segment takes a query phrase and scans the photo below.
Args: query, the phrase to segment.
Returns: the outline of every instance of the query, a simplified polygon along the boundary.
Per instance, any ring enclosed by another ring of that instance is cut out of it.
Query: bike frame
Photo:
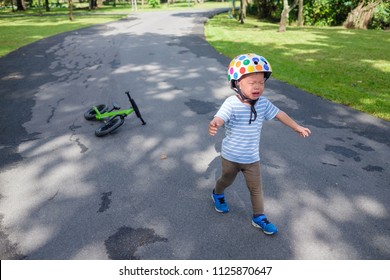
[[[93,106],[94,111],[95,109],[96,116],[95,116],[97,120],[105,120],[103,119],[114,117],[114,116],[123,115],[127,116],[134,112],[134,109],[132,108],[127,109],[123,110],[119,110],[108,112],[103,113],[101,114],[96,107],[97,106]]]

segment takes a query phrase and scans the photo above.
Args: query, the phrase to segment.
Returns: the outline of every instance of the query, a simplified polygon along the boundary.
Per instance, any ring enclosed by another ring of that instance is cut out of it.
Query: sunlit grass
[[[390,32],[375,30],[349,30],[339,27],[333,28],[289,27],[286,33],[277,33],[278,25],[260,21],[254,18],[248,18],[245,24],[241,24],[233,19],[229,19],[226,14],[221,14],[208,21],[206,28],[206,38],[218,51],[231,58],[240,53],[253,52],[261,54],[269,60],[273,68],[273,77],[289,83],[302,89],[338,103],[344,104],[386,120],[390,120],[390,51]]]
[[[117,15],[91,16],[75,17],[74,21],[69,21],[68,16],[64,15],[59,16],[41,17],[20,17],[9,19],[11,18],[0,18],[0,57],[5,55],[14,50],[31,43],[53,35],[82,28],[93,25],[107,22],[117,20],[124,17],[123,15]]]
[[[171,5],[164,4],[159,8],[152,8],[147,4],[137,6],[138,12],[134,11],[130,4],[118,4],[117,7],[109,6],[103,6],[95,10],[88,10],[88,3],[81,3],[73,10],[74,20],[70,22],[68,17],[69,11],[65,4],[63,8],[51,8],[50,12],[46,12],[45,8],[31,8],[23,12],[12,12],[11,8],[6,8],[0,9],[0,57],[5,55],[14,50],[31,43],[53,35],[111,21],[117,20],[127,16],[131,13],[144,12],[150,12],[166,10],[210,9],[215,8],[228,7],[232,4],[228,2],[208,2],[201,4],[196,4],[192,1],[189,6],[187,1],[179,1]]]

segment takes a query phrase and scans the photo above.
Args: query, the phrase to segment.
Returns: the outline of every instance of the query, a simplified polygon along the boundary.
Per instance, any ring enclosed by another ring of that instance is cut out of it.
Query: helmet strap
[[[251,111],[249,123],[250,124],[257,119],[257,112],[254,106],[256,104],[257,100],[252,100],[251,103]],[[253,115],[253,120],[252,117],[252,113]]]
[[[247,102],[249,103],[251,107],[251,111],[250,115],[249,124],[250,124],[257,119],[257,112],[254,106],[258,100],[259,99],[254,100],[250,99],[251,98],[246,97],[239,87],[236,84],[233,88],[238,94],[241,99],[245,102]]]

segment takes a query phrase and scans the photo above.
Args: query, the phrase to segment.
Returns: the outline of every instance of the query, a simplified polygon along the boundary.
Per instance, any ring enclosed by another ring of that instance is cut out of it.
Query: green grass
[[[74,22],[69,20],[67,15],[56,15],[54,16],[47,16],[41,17],[37,16],[29,17],[13,17],[12,20],[9,18],[0,18],[0,57],[5,55],[14,50],[31,43],[53,35],[101,23],[117,20],[123,17],[123,15],[85,16],[81,17],[75,16]]]
[[[250,17],[242,24],[233,19],[229,19],[227,14],[220,14],[209,20],[206,26],[206,37],[208,41],[216,50],[225,55],[232,58],[241,53],[252,52],[263,55],[271,63],[273,71],[273,77],[332,101],[349,106],[390,122],[390,32],[375,30],[348,30],[343,28],[289,27],[286,33],[279,33],[277,24],[266,23]]]
[[[21,47],[50,36],[69,31],[71,31],[93,25],[121,19],[133,11],[131,5],[119,5],[115,8],[111,6],[104,6],[95,10],[89,11],[87,2],[83,4],[78,4],[77,8],[73,9],[74,21],[69,21],[68,15],[69,11],[66,7],[62,8],[51,8],[51,12],[46,12],[44,8],[39,9],[32,8],[22,12],[14,12],[9,8],[4,8],[0,9],[0,57],[4,56],[9,53]],[[187,2],[183,0],[171,5],[164,4],[159,8],[152,8],[146,4],[142,8],[142,5],[138,5],[138,12],[149,12],[165,10],[178,10],[198,8],[212,8],[229,7],[229,2],[211,2],[194,5],[193,0],[189,8]],[[39,12],[43,15],[39,17]]]

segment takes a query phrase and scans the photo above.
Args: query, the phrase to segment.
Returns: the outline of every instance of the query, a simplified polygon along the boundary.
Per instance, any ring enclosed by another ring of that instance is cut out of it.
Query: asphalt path
[[[0,97],[1,103],[0,126],[0,259],[184,259],[188,260],[205,259],[390,259],[390,152],[390,123],[327,101],[274,79],[267,82],[265,95],[274,103],[312,131],[312,137],[303,139],[277,121],[269,121],[263,127],[261,150],[262,171],[267,216],[280,228],[276,236],[267,236],[251,225],[251,211],[249,195],[241,174],[226,193],[231,212],[221,215],[214,210],[210,195],[220,171],[219,151],[223,132],[212,138],[207,133],[208,123],[222,103],[232,92],[227,86],[225,72],[230,59],[220,54],[207,44],[203,36],[203,22],[216,11],[193,10],[171,12],[133,13],[126,19],[51,37],[22,48],[0,59]],[[124,108],[129,105],[124,93],[128,89],[133,95],[147,123],[144,127],[134,115],[127,118],[123,126],[107,137],[97,138],[94,133],[101,123],[85,121],[83,114],[93,104],[116,102]]]

